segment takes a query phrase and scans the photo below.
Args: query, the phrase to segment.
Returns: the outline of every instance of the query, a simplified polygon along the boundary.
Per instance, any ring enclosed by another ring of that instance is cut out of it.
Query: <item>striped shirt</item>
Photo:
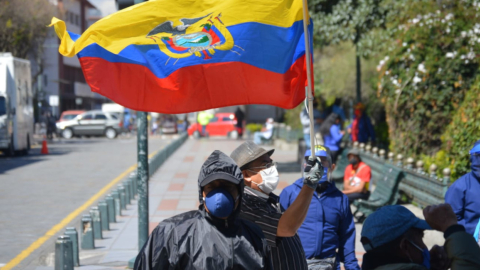
[[[265,236],[270,249],[273,269],[280,270],[289,270],[287,269],[297,270],[308,269],[305,254],[298,234],[292,237],[276,237],[278,224],[284,210],[279,203],[279,197],[272,193],[268,195],[245,186],[240,217],[255,223],[261,228]]]

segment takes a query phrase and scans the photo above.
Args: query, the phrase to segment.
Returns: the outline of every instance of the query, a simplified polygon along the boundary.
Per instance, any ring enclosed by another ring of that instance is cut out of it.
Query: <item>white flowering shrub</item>
[[[377,67],[379,74],[377,94],[386,106],[391,144],[391,148],[403,153],[416,155],[423,154],[431,155],[437,152],[442,146],[442,135],[452,120],[452,116],[464,101],[466,91],[470,88],[479,72],[480,48],[480,6],[479,1],[418,1],[406,1],[402,14],[398,15],[395,20],[388,25],[392,35],[385,58],[380,61]]]

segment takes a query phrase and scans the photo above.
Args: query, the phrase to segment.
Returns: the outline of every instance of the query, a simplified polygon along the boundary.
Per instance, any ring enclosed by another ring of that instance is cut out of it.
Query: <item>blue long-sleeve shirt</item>
[[[339,124],[335,124],[331,126],[329,135],[324,136],[324,145],[328,147],[331,151],[338,151],[340,148],[340,144],[343,136],[344,135],[340,133],[340,126]]]
[[[355,256],[355,226],[347,196],[338,190],[334,184],[329,184],[326,190],[319,194],[315,191],[305,220],[298,231],[305,253],[307,259],[315,257],[325,258],[337,256],[337,262],[342,261],[347,270],[355,270],[360,269],[358,262]],[[285,188],[280,195],[280,203],[286,209],[290,206],[297,197],[303,185],[303,178],[300,178],[293,184]],[[339,263],[336,269],[340,269]],[[338,247],[338,255],[336,251]]]
[[[373,142],[376,140],[375,135],[374,129],[370,119],[367,115],[362,115],[359,120],[358,123],[358,132],[357,139],[359,143],[367,143],[369,139]]]
[[[453,183],[448,190],[445,196],[445,201],[451,205],[457,217],[458,223],[464,226],[467,233],[473,235],[477,238],[476,241],[478,241],[480,226],[480,156],[472,155],[471,160],[471,165],[472,171],[464,175]]]

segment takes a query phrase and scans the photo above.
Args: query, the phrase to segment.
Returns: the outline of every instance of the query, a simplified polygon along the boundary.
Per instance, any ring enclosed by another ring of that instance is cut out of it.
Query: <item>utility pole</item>
[[[148,168],[148,128],[147,113],[145,112],[137,111],[137,175],[138,197],[138,247],[139,252],[148,239],[149,225],[149,210],[148,203],[149,205],[148,183],[149,179]],[[119,10],[145,1],[143,0],[116,0],[117,6]],[[135,260],[135,257],[129,261],[129,268],[133,268]]]
[[[138,248],[141,249],[148,239],[149,225],[149,203],[148,184],[149,178],[148,171],[148,133],[147,112],[137,112],[137,156],[138,160],[137,171],[138,197]]]

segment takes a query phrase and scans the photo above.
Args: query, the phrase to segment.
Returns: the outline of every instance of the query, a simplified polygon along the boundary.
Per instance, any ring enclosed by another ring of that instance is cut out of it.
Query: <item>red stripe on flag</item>
[[[92,90],[124,106],[135,110],[152,112],[169,113],[183,113],[227,106],[247,104],[267,104],[289,109],[295,107],[303,101],[305,97],[306,74],[305,69],[305,57],[299,58],[286,73],[280,74],[239,62],[230,62],[190,66],[177,70],[168,77],[160,80],[147,68],[141,65],[125,63],[113,63],[100,58],[88,57],[82,57],[80,60],[86,79]]]

